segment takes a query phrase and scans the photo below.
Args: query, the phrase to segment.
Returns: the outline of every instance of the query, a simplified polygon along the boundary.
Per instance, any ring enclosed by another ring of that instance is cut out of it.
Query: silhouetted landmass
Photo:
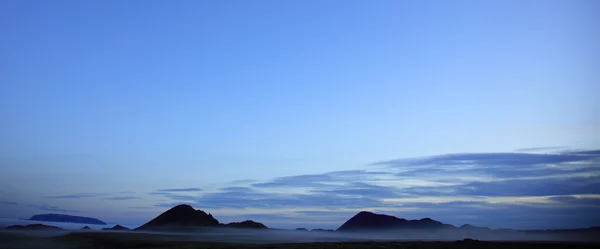
[[[114,226],[110,228],[104,228],[101,230],[108,231],[128,231],[132,230],[128,228],[117,224],[117,225]]]
[[[80,229],[81,230],[92,230],[89,226],[85,226]]]
[[[308,229],[304,228],[297,228],[294,230],[299,231],[308,231]]]
[[[38,214],[40,215],[35,215],[28,219],[31,220],[36,221],[57,222],[76,223],[85,224],[89,224],[106,225],[106,223],[98,219],[89,217],[76,216],[59,214]]]
[[[28,225],[15,225],[6,227],[6,229],[13,230],[62,230],[61,228],[54,226],[39,224],[30,224]]]
[[[239,222],[234,222],[224,225],[225,227],[234,228],[243,228],[262,229],[267,229],[268,227],[261,223],[250,220],[245,220],[247,221]]]
[[[310,231],[317,232],[333,232],[336,230],[330,229],[313,229]]]
[[[365,211],[361,211],[342,225],[335,231],[341,231],[345,232],[350,231],[379,230],[406,229],[438,229],[455,228],[454,226],[437,221],[429,218],[425,218],[418,220],[408,220],[388,215],[374,213]]]
[[[178,205],[168,210],[152,220],[136,229],[134,230],[159,230],[177,227],[179,228],[184,227],[192,227],[215,226],[219,226],[219,221],[214,218],[211,214],[208,214],[201,210],[196,210],[189,205]]]

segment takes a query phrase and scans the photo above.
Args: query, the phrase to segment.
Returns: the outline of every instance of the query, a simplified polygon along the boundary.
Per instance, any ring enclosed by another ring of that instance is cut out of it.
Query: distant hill
[[[101,230],[108,231],[128,231],[132,230],[128,228],[117,224],[117,225],[114,226],[110,228],[104,228]]]
[[[229,223],[224,225],[224,227],[235,228],[247,228],[260,229],[264,229],[268,228],[268,227],[261,223],[250,220],[245,220],[247,221],[239,222],[235,222]]]
[[[201,210],[196,210],[189,205],[178,205],[166,211],[147,223],[134,230],[150,230],[163,229],[187,227],[196,227],[219,226],[219,222],[210,214],[208,214]]]
[[[35,215],[30,218],[29,219],[29,220],[36,221],[57,222],[76,223],[83,224],[87,224],[106,225],[106,223],[98,219],[89,217],[76,216],[60,214],[38,214],[40,215]]]
[[[81,230],[92,230],[89,226],[85,226],[80,229]]]
[[[7,227],[6,228],[6,229],[13,230],[62,230],[62,229],[58,227],[40,224],[32,224],[28,225],[15,225]]]
[[[313,229],[310,231],[315,232],[334,232],[334,230],[332,229]]]
[[[376,230],[408,229],[436,229],[455,228],[455,227],[429,218],[425,218],[418,220],[408,220],[388,215],[378,214],[365,211],[361,211],[338,228],[337,231],[353,231]]]

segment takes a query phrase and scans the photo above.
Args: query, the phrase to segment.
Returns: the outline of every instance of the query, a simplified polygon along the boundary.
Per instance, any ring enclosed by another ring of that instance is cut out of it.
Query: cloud
[[[176,194],[168,192],[151,192],[150,195],[161,196],[169,199],[176,200],[192,200],[198,197],[196,196],[186,195]]]
[[[553,196],[555,197],[550,197],[549,200],[554,201],[561,204],[561,205],[576,206],[590,206],[598,208],[600,211],[600,197],[596,198],[585,197],[567,196]]]
[[[64,195],[52,196],[48,196],[43,198],[56,199],[78,199],[83,198],[100,197],[105,195],[107,194],[101,194],[95,193],[97,194],[91,193],[81,193],[77,194]]]
[[[7,205],[18,205],[18,203],[14,202],[4,201],[0,201],[0,204]]]
[[[257,182],[257,180],[249,179],[243,179],[239,180],[235,180],[230,182],[232,184],[247,184]]]
[[[130,194],[135,192],[127,191],[119,191],[121,192],[116,192],[96,193],[78,193],[65,195],[49,196],[44,197],[44,198],[53,199],[71,199],[90,198],[101,197],[118,194]]]
[[[231,187],[224,187],[219,189],[219,190],[223,191],[227,191],[244,192],[251,192],[255,191],[250,188],[246,187],[239,187],[233,186]]]
[[[391,175],[393,173],[378,171],[377,172],[362,170],[351,170],[347,171],[337,171],[320,174],[303,175],[289,176],[276,178],[271,181],[252,184],[252,186],[262,188],[268,188],[279,187],[283,188],[300,187],[318,187],[331,185],[333,183],[344,183],[354,181],[377,180],[379,176]]]
[[[517,149],[516,151],[519,152],[533,152],[550,151],[555,151],[564,149],[567,147],[559,146],[547,146],[545,147],[534,147]]]
[[[76,213],[81,211],[74,210],[64,209],[53,206],[47,205],[40,205],[38,208],[41,210],[55,212],[59,212]]]
[[[466,153],[384,161],[371,164],[382,166],[375,172],[372,166],[364,170],[353,170],[286,176],[242,186],[240,181],[212,192],[207,191],[193,195],[181,195],[176,193],[161,191],[151,193],[165,198],[154,206],[164,208],[180,204],[188,204],[206,210],[276,210],[277,216],[252,216],[250,212],[242,217],[253,217],[298,223],[303,220],[321,221],[340,224],[361,210],[373,210],[408,218],[418,218],[429,217],[453,224],[495,225],[519,228],[568,227],[584,226],[600,219],[592,210],[598,208],[598,199],[582,197],[578,195],[600,195],[600,150],[587,150],[539,154],[522,152],[508,153]],[[560,212],[570,212],[568,218],[560,218]],[[490,198],[503,199],[497,203],[488,202]],[[456,198],[462,201],[439,202],[451,198]],[[541,198],[547,198],[547,203],[536,203]]]
[[[195,206],[212,209],[233,208],[243,209],[244,208],[262,208],[266,209],[283,208],[333,207],[358,208],[386,205],[374,198],[358,196],[350,196],[327,193],[307,193],[301,194],[277,193],[257,191],[247,188],[238,189],[238,188],[218,192],[206,193],[198,197],[185,199],[170,198],[174,201],[181,200],[188,204],[192,203]],[[170,206],[173,202],[167,204],[161,203],[160,206]]]
[[[549,154],[517,153],[468,153],[441,155],[415,159],[402,159],[377,162],[370,165],[381,165],[402,168],[420,166],[470,166],[468,165],[485,166],[524,167],[541,165],[583,162],[591,160],[598,159],[600,155],[591,154],[583,152],[575,153]]]
[[[489,182],[474,182],[458,186],[455,189],[458,194],[468,195],[489,196],[537,196],[560,195],[591,194],[600,194],[600,176],[592,177],[579,177],[559,179],[546,179],[524,180],[519,179]]]
[[[395,187],[387,186],[383,186],[371,184],[360,182],[356,182],[352,183],[339,186],[331,187],[328,189],[317,189],[310,191],[313,193],[336,195],[359,196],[369,197],[376,198],[392,198],[401,197],[407,195],[402,193],[401,189]]]
[[[494,228],[538,229],[561,228],[578,228],[594,226],[600,223],[600,213],[597,212],[598,207],[584,207],[564,204],[558,205],[551,203],[492,203],[479,201],[467,202],[461,202],[453,201],[451,202],[438,203],[418,202],[406,204],[404,206],[418,207],[418,209],[408,210],[401,213],[393,211],[389,213],[400,217],[411,218],[428,217],[458,226],[467,223],[480,226],[490,226]]]
[[[435,156],[413,159],[401,159],[378,162],[371,165],[382,165],[400,171],[395,175],[402,179],[416,178],[423,179],[433,179],[437,181],[453,182],[459,184],[471,181],[480,181],[484,178],[488,181],[551,178],[555,179],[564,178],[600,175],[600,152],[592,151],[577,151],[548,154],[516,153],[467,153]]]
[[[138,209],[142,210],[151,209],[156,209],[156,207],[150,206],[134,206],[132,207],[128,207],[131,209]]]
[[[141,199],[140,197],[126,196],[124,197],[111,197],[105,198],[108,200],[126,200]]]
[[[65,209],[50,205],[42,204],[21,204],[25,207],[33,208],[36,209],[44,211],[55,212],[70,213],[74,213],[81,212],[76,210]]]
[[[177,188],[175,189],[167,189],[157,190],[157,192],[198,192],[203,190],[199,188]]]

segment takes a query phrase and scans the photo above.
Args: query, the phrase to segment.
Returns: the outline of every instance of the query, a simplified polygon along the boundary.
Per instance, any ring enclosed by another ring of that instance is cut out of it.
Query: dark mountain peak
[[[352,218],[376,218],[381,219],[386,218],[399,220],[403,220],[405,219],[401,219],[394,216],[382,214],[377,214],[372,212],[366,211],[361,211]]]
[[[226,224],[225,227],[238,228],[253,228],[264,229],[268,228],[268,227],[261,223],[250,220],[246,220],[242,222],[234,222]]]
[[[116,224],[118,225],[113,226],[112,229],[115,230],[131,230],[128,228],[123,226]]]
[[[89,226],[85,226],[80,229],[82,230],[92,230]]]
[[[191,206],[187,204],[180,204],[168,210],[167,211],[167,212],[171,211],[172,212],[176,211],[180,212],[191,211],[195,211],[195,209]]]
[[[339,231],[375,230],[404,229],[431,229],[452,228],[453,226],[441,223],[430,218],[425,218],[418,220],[408,220],[389,215],[377,214],[365,211],[361,211],[342,225],[338,230]]]
[[[137,230],[146,229],[150,230],[155,229],[160,229],[180,227],[209,226],[218,226],[219,222],[211,215],[206,213],[200,209],[196,210],[189,205],[185,204],[181,204],[174,207],[166,211],[147,223],[136,229]]]
[[[128,228],[120,225],[118,224],[110,228],[104,228],[101,230],[110,231],[127,231],[132,230]]]

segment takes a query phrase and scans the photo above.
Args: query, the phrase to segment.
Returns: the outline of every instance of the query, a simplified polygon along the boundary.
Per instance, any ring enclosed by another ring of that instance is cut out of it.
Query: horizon
[[[600,226],[600,115],[597,98],[600,62],[595,56],[600,51],[599,2],[591,0],[565,1],[356,1],[184,1],[65,1],[56,2],[32,1],[0,1],[0,27],[5,35],[0,40],[0,183],[0,214],[10,219],[28,218],[36,214],[53,213],[91,217],[120,224],[143,224],[176,204],[187,204],[211,214],[223,223],[252,220],[277,228],[335,229],[361,210],[410,219],[430,218],[448,224],[520,229],[562,229]]]

